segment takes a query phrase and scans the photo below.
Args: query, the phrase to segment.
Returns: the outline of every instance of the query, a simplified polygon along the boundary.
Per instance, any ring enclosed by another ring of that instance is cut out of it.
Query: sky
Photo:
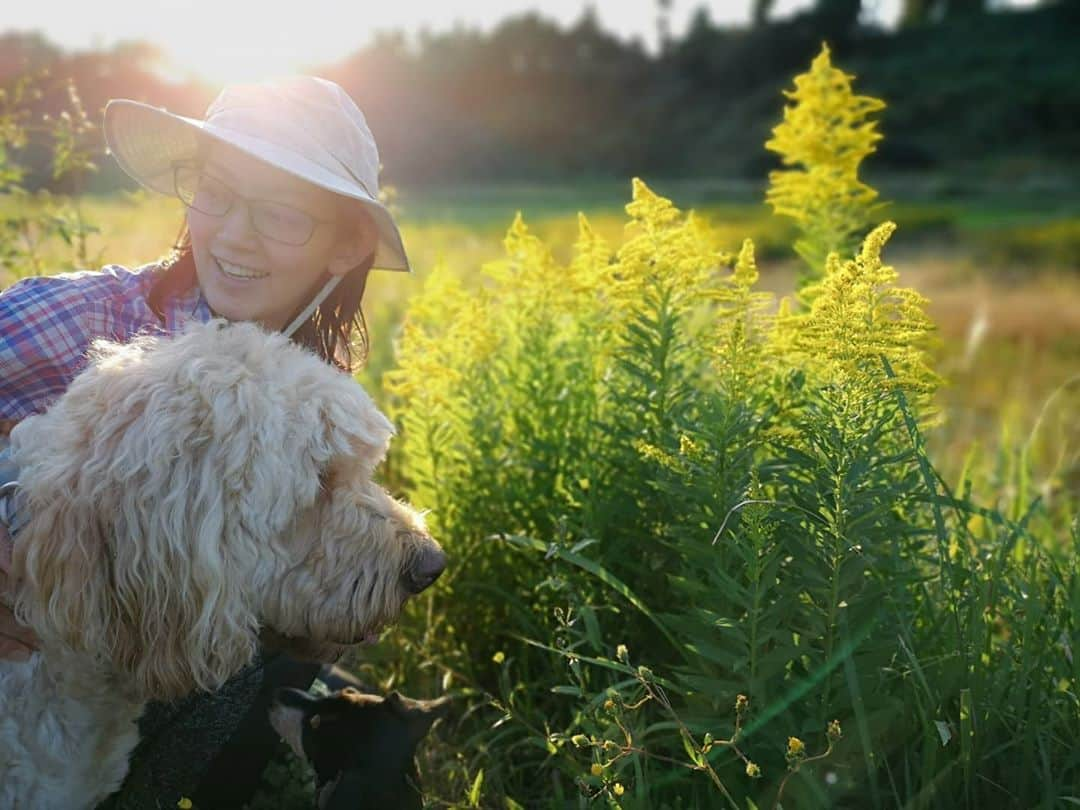
[[[357,0],[79,0],[32,0],[6,3],[0,14],[0,30],[41,31],[48,39],[69,50],[110,47],[121,41],[144,40],[160,47],[166,59],[160,71],[169,78],[182,79],[191,76],[217,85],[305,71],[307,67],[335,62],[363,47],[376,31],[398,29],[414,34],[423,27],[435,32],[449,30],[458,24],[489,31],[501,18],[535,9],[565,27],[580,19],[588,0],[456,0],[399,0],[372,2]],[[648,49],[656,49],[656,0],[591,0],[602,27],[624,39],[639,37]],[[696,8],[705,6],[715,24],[745,23],[749,19],[751,0],[672,0],[669,24],[674,35],[681,35]],[[897,16],[900,0],[864,0],[873,17],[887,22]],[[812,0],[774,0],[777,16],[808,6]]]

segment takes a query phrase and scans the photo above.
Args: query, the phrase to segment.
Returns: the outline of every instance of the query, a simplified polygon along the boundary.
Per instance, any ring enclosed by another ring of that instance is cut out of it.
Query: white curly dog
[[[16,613],[41,638],[41,650],[25,662],[0,661],[0,808],[34,810],[91,808],[121,785],[137,737],[137,720],[146,701],[178,698],[195,690],[214,690],[255,658],[260,629],[330,647],[369,640],[397,617],[406,598],[428,586],[444,568],[446,558],[418,515],[371,481],[373,470],[383,457],[393,428],[355,381],[284,338],[250,325],[218,321],[193,327],[177,338],[139,338],[125,345],[95,344],[89,366],[46,413],[23,420],[12,433],[12,453],[20,468],[20,502],[31,518],[15,540]]]

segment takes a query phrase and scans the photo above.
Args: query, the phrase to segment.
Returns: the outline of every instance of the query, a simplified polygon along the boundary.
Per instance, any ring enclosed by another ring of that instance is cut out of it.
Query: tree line
[[[672,38],[665,22],[671,0],[658,2],[661,49],[652,55],[637,41],[625,42],[603,28],[589,7],[574,24],[564,28],[532,12],[506,19],[489,33],[463,28],[408,37],[399,32],[383,32],[345,59],[312,71],[339,82],[363,107],[379,143],[386,179],[396,183],[621,177],[630,174],[764,176],[776,159],[760,148],[774,122],[789,80],[827,41],[838,65],[858,76],[858,89],[889,101],[881,126],[889,136],[871,166],[896,170],[925,169],[1006,158],[1065,163],[1078,158],[1074,122],[1080,119],[1080,50],[1074,47],[1080,28],[1080,2],[1069,0],[1022,10],[989,10],[985,0],[904,0],[899,26],[892,31],[860,21],[861,0],[819,0],[808,10],[785,19],[772,19],[773,0],[754,0],[750,27],[718,26],[700,9],[684,35]],[[41,97],[28,100],[34,114],[60,114],[68,96],[61,83],[73,80],[90,119],[99,121],[101,107],[111,97],[137,98],[182,114],[200,116],[218,88],[193,81],[181,84],[166,81],[154,70],[161,57],[154,45],[135,41],[96,51],[66,52],[40,33],[0,34],[0,85],[10,87],[19,76],[34,75]],[[44,146],[28,143],[31,186],[49,184]],[[102,191],[125,183],[117,171],[108,166],[94,182]]]

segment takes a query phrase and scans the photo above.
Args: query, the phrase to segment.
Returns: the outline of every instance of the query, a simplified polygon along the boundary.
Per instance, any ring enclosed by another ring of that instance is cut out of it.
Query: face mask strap
[[[325,284],[308,305],[289,325],[283,332],[285,336],[291,338],[298,328],[310,318],[314,312],[333,291],[342,280],[342,276],[333,275]]]

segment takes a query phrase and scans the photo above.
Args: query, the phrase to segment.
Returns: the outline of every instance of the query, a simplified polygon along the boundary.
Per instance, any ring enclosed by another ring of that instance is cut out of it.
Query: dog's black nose
[[[437,546],[424,547],[422,552],[415,558],[405,576],[406,586],[410,593],[418,594],[431,585],[441,574],[445,568],[447,561],[445,553]]]

